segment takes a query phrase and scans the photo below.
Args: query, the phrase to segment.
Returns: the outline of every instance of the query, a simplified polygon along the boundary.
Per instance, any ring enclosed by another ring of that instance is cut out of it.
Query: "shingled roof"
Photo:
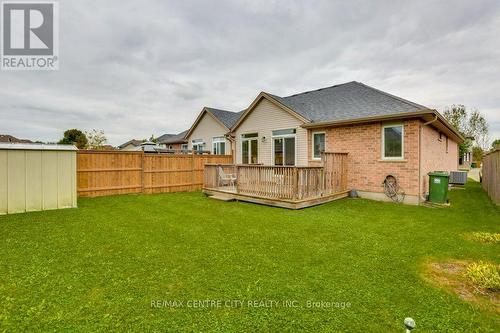
[[[209,112],[214,116],[226,126],[226,128],[231,129],[243,113],[245,111],[235,112],[225,110],[206,107],[205,109]]]
[[[131,144],[132,145],[136,147],[140,146],[141,145],[143,141],[142,140],[132,139],[118,146],[119,149],[121,149]]]
[[[376,117],[428,110],[428,107],[401,98],[368,86],[359,82],[354,81],[316,90],[306,92],[284,97],[268,94],[274,99],[297,113],[312,122],[341,121],[372,117]]]
[[[160,136],[157,139],[156,138],[157,142],[163,142],[163,141],[175,136],[177,135],[175,134],[164,134]]]
[[[0,134],[0,142],[5,143],[34,143],[30,140],[24,139],[19,139],[11,135],[5,134]]]
[[[159,138],[157,139],[158,143],[167,144],[183,143],[186,142],[185,137],[186,133],[187,135],[188,130],[186,130],[182,132],[174,135],[174,134],[163,135]]]

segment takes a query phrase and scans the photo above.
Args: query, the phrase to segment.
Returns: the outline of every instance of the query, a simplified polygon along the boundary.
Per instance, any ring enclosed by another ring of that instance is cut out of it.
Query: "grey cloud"
[[[461,103],[480,109],[490,120],[492,137],[500,137],[500,81],[498,38],[500,34],[500,4],[495,0],[446,2],[442,1],[272,1],[256,0],[238,1],[81,1],[63,1],[60,10],[61,27],[60,40],[61,65],[59,72],[0,72],[0,132],[28,138],[56,141],[68,127],[103,128],[112,144],[119,144],[129,139],[180,131],[186,129],[205,105],[241,111],[262,90],[285,95],[353,80],[358,80],[425,105],[441,109],[450,104]]]

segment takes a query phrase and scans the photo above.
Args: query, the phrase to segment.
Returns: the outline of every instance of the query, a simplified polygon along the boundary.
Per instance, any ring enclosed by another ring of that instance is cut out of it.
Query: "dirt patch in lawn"
[[[456,295],[465,301],[473,303],[486,310],[498,313],[500,313],[500,292],[479,288],[473,285],[465,276],[466,269],[472,262],[456,260],[458,261],[438,262],[426,262],[424,268],[424,279],[437,287],[442,288]]]

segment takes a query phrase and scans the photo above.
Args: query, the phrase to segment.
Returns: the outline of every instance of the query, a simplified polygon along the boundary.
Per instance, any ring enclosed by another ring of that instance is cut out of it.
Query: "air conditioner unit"
[[[465,185],[467,181],[467,171],[451,171],[450,174],[449,183],[452,184]]]

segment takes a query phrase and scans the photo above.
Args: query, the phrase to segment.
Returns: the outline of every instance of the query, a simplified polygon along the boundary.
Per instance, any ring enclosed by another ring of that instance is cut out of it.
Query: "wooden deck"
[[[218,198],[228,200],[237,200],[293,209],[299,209],[316,205],[346,197],[349,191],[347,187],[347,153],[324,153],[322,166],[314,167],[298,167],[224,164],[205,164],[203,192],[209,195],[214,195]]]

